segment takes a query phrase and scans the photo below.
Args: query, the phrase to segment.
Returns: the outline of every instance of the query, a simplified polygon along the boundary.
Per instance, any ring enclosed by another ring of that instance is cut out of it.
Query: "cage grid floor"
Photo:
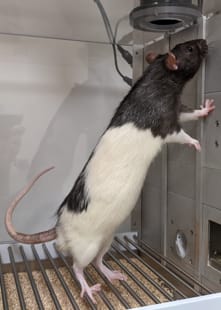
[[[117,281],[110,283],[92,264],[86,268],[85,274],[89,284],[102,283],[102,291],[95,297],[98,304],[94,305],[88,297],[81,298],[80,293],[79,284],[76,279],[73,272],[70,260],[57,251],[57,253],[60,263],[52,257],[46,244],[41,245],[47,257],[48,262],[47,266],[40,259],[35,247],[31,246],[39,270],[33,270],[32,265],[27,259],[23,247],[19,247],[23,259],[24,271],[20,272],[14,258],[12,249],[9,245],[8,249],[11,265],[11,272],[3,272],[4,266],[0,263],[0,278],[1,284],[0,305],[0,309],[29,309],[33,310],[38,309],[78,309],[82,310],[91,309],[127,309],[179,299],[210,293],[210,291],[177,267],[171,262],[164,258],[159,256],[142,241],[130,239],[126,237],[123,241],[116,237],[111,249],[105,257],[105,263],[109,268],[121,270],[127,277],[127,281]],[[171,271],[172,264],[175,269]]]

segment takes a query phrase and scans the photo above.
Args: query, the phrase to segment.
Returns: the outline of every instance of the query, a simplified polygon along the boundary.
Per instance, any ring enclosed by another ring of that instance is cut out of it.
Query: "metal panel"
[[[215,222],[219,224],[221,224],[221,211],[206,205],[204,205],[203,208],[203,237],[204,241],[203,248],[203,263],[204,261],[203,275],[205,279],[204,281],[206,282],[206,279],[210,281],[213,285],[216,290],[216,291],[220,291],[221,287],[221,272],[211,266],[208,261],[209,253],[208,254],[209,236],[209,222],[210,220]]]
[[[221,98],[221,92],[216,92],[218,93],[211,93],[207,94],[208,99],[209,98],[213,98],[215,101],[216,108],[214,112],[206,119],[204,124],[205,132],[205,138],[204,153],[205,151],[204,160],[204,166],[208,167],[213,168],[221,169],[221,104],[220,106]]]
[[[167,256],[176,261],[179,265],[193,273],[196,264],[195,249],[195,209],[196,187],[196,151],[183,145],[175,145],[168,145],[168,207],[167,230],[166,234],[167,242]],[[183,103],[191,107],[196,107],[197,103],[197,85],[198,75],[186,85],[181,99]],[[188,245],[186,258],[182,259],[177,256],[174,246],[175,237],[178,230],[182,231],[186,235]],[[178,43],[189,40],[194,39],[198,37],[198,27],[192,27],[171,37],[170,44],[171,48]],[[196,130],[197,126],[194,122],[189,124],[183,124],[184,129],[192,136],[196,138]]]
[[[219,31],[221,22],[221,15],[219,14],[214,16],[208,20],[207,25],[207,33],[209,48],[209,54],[206,61],[206,68],[205,91],[206,93],[211,92],[216,92],[221,90],[220,87],[220,83],[221,61],[221,56],[220,52],[221,48],[221,32]]]
[[[202,0],[202,11],[204,15],[208,14],[215,11],[220,11],[221,9],[221,4],[220,0],[209,0],[211,1],[206,0]]]
[[[220,190],[221,178],[221,169],[205,168],[203,170],[203,202],[211,206],[221,209],[221,194]]]
[[[168,257],[176,261],[177,264],[186,268],[191,272],[193,272],[195,261],[195,255],[194,251],[195,243],[194,238],[195,240],[195,220],[193,215],[194,205],[194,200],[189,199],[185,197],[171,193],[168,193],[168,213],[167,236],[167,247],[168,247],[167,251]],[[175,243],[176,235],[179,230],[184,233],[186,237],[187,243],[187,252],[186,256],[183,260],[176,254]]]

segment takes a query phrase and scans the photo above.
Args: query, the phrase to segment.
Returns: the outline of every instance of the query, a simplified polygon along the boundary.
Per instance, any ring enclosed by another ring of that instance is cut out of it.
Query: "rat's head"
[[[195,75],[208,51],[208,47],[206,41],[203,39],[196,39],[198,40],[193,40],[182,43],[175,46],[169,53],[165,55],[165,65],[168,71],[174,72],[174,74],[186,80],[190,79]],[[146,57],[146,61],[149,63],[153,63],[157,56],[159,56],[154,53],[149,53]]]

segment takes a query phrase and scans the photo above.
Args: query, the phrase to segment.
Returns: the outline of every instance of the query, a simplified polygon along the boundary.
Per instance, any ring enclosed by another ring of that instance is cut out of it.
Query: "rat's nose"
[[[200,40],[197,40],[197,45],[199,48],[201,54],[204,58],[207,54],[208,52],[208,46],[206,40],[202,39],[198,39]]]

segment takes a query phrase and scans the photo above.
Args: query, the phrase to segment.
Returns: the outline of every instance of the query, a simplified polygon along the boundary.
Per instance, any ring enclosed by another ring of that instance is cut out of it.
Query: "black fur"
[[[86,211],[89,203],[90,198],[89,200],[88,194],[85,187],[85,170],[83,170],[78,177],[73,187],[60,206],[57,212],[58,215],[60,215],[62,211],[64,205],[67,205],[68,210],[73,211],[77,213],[81,213],[82,211]]]
[[[121,103],[112,119],[109,127],[114,127],[121,126],[131,121],[137,128],[142,129],[150,128],[154,136],[160,136],[164,138],[172,132],[180,130],[179,115],[181,108],[181,102],[180,98],[183,88],[187,82],[192,78],[199,68],[201,62],[207,51],[207,46],[204,40],[193,40],[176,46],[172,51],[177,60],[178,70],[174,71],[169,70],[166,66],[166,59],[168,55],[164,55],[158,56],[156,60],[146,69],[143,76],[139,79],[131,90]]]
[[[165,138],[167,135],[180,130],[179,118],[179,114],[182,109],[180,98],[183,88],[187,81],[191,79],[197,71],[203,58],[207,52],[207,46],[205,40],[193,40],[176,46],[172,51],[177,60],[178,70],[174,71],[169,70],[166,66],[166,59],[169,55],[159,55],[156,59],[147,69],[144,74],[135,84],[120,104],[115,113],[107,129],[114,127],[119,127],[127,123],[132,122],[138,128],[142,130],[149,128],[155,137],[158,136]],[[85,173],[87,165],[93,155],[93,152],[70,192],[64,200],[58,211],[58,215],[60,215],[64,206],[67,205],[68,210],[79,213],[87,210],[90,199],[85,187]]]

